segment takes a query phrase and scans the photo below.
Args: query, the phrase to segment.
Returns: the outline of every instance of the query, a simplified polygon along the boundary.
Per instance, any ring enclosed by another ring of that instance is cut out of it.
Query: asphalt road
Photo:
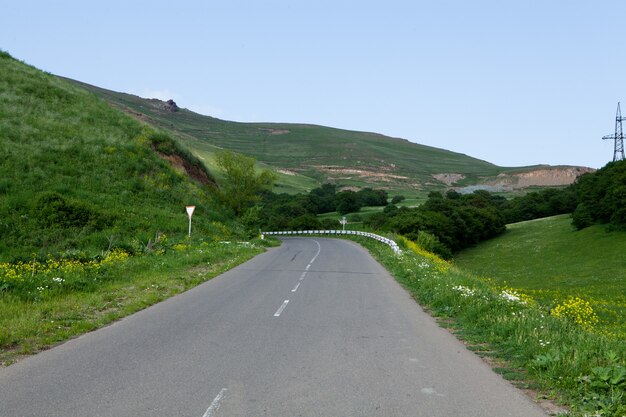
[[[304,416],[345,417],[383,416],[546,417],[545,413],[434,322],[363,248],[344,240],[288,238],[284,244],[200,286],[100,330],[81,337],[0,370],[0,416],[82,417],[99,416],[123,417]]]

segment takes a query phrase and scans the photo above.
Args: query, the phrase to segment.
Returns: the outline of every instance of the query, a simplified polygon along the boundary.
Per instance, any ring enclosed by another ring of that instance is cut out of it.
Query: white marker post
[[[340,222],[342,225],[342,230],[346,231],[345,230],[345,225],[348,223],[346,218],[344,215],[340,221]]]
[[[189,238],[191,235],[191,222],[193,213],[195,209],[195,206],[186,206],[186,210],[188,215],[189,221]]]

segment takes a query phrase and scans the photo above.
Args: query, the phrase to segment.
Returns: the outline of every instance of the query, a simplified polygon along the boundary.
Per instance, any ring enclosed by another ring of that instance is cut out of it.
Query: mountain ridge
[[[275,191],[296,192],[307,191],[325,182],[335,183],[341,188],[356,188],[373,187],[386,189],[390,191],[422,194],[431,191],[443,191],[451,188],[463,192],[467,186],[506,192],[522,190],[531,187],[562,186],[573,182],[577,176],[554,174],[554,172],[590,172],[588,167],[538,165],[522,167],[500,167],[492,163],[462,153],[416,143],[403,138],[391,137],[375,132],[355,131],[304,123],[256,122],[235,122],[199,114],[179,106],[171,100],[149,99],[126,93],[116,92],[75,80],[65,79],[90,91],[117,108],[144,122],[166,131],[179,140],[211,169],[215,170],[211,157],[218,149],[226,149],[255,157],[259,163],[276,171],[280,175]],[[520,173],[538,172],[538,175],[526,175],[522,181]],[[459,180],[450,182],[451,177]]]

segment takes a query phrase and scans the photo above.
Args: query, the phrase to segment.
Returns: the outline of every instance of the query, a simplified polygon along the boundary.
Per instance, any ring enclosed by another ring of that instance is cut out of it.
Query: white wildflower
[[[517,292],[510,290],[502,290],[500,294],[500,297],[506,301],[511,302],[515,302],[523,304],[525,304],[525,303],[521,298]]]
[[[452,287],[452,289],[459,292],[464,297],[470,297],[475,295],[475,290],[465,286],[459,285]]]

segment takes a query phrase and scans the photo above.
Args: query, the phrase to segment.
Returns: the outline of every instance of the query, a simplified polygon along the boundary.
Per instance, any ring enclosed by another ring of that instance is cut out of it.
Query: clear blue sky
[[[113,90],[176,101],[181,107],[228,120],[311,123],[355,130],[371,131],[468,154],[506,167],[545,163],[601,167],[613,158],[613,144],[600,138],[614,131],[616,104],[622,99],[626,111],[626,0],[416,1],[268,0],[260,1],[160,1],[43,1],[22,0],[3,3],[0,18],[0,47],[17,58],[47,71]]]

